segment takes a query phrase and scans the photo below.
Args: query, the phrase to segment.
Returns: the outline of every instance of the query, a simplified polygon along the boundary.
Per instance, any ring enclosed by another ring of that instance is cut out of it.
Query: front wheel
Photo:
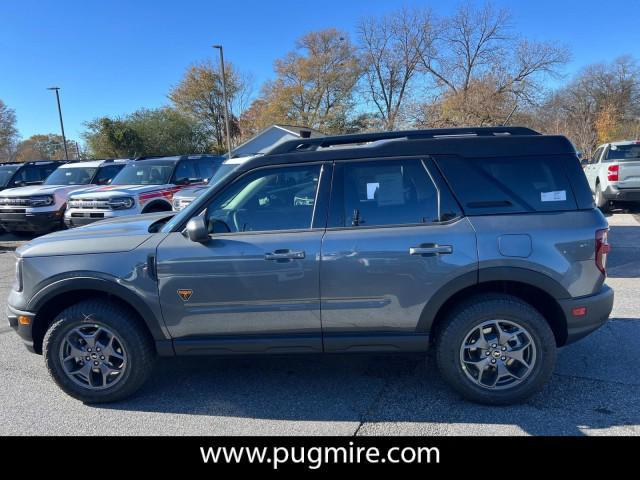
[[[535,308],[516,297],[498,294],[473,297],[451,312],[440,331],[436,344],[436,359],[442,375],[449,385],[467,399],[484,404],[501,405],[521,402],[542,389],[551,376],[555,364],[556,352],[555,338],[547,322]]]
[[[62,311],[55,319],[45,335],[43,343],[43,351],[46,364],[51,376],[61,389],[71,396],[87,403],[111,402],[123,399],[135,392],[146,380],[152,369],[155,353],[152,341],[148,334],[139,324],[136,317],[125,308],[111,302],[97,299],[80,302]]]

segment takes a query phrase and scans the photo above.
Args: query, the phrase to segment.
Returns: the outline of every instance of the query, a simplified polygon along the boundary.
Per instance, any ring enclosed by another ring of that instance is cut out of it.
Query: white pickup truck
[[[597,149],[593,157],[582,162],[584,171],[591,189],[595,196],[596,205],[603,211],[609,210],[614,203],[623,202],[640,202],[640,141],[619,141],[601,145]]]

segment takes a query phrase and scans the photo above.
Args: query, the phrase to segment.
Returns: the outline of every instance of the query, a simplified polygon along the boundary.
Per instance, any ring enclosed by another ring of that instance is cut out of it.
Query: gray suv
[[[293,140],[237,166],[177,215],[166,212],[110,220],[41,237],[17,250],[16,280],[8,300],[8,321],[32,351],[41,353],[53,378],[66,393],[85,402],[113,402],[134,393],[150,375],[155,356],[391,352],[425,352],[432,344],[442,377],[465,398],[492,405],[520,402],[541,389],[553,372],[557,349],[588,334],[606,322],[613,305],[613,291],[606,285],[607,221],[593,203],[591,193],[572,144],[565,137],[541,135],[522,126],[407,131]]]

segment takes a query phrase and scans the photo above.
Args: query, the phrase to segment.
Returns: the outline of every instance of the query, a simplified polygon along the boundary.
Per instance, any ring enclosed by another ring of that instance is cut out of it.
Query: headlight
[[[30,206],[34,207],[49,206],[53,204],[54,200],[53,196],[48,195],[44,195],[42,196],[37,196],[31,197],[29,198]]]
[[[17,258],[15,266],[15,277],[13,287],[14,291],[21,292],[23,288],[22,273],[22,265],[23,261],[22,258]]]
[[[135,203],[134,199],[130,197],[121,197],[117,198],[109,199],[108,204],[111,208],[115,210],[120,209],[128,209],[133,207]]]

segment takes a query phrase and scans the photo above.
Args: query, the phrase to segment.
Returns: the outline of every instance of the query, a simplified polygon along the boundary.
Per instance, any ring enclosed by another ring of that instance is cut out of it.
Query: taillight
[[[611,248],[608,242],[608,229],[601,229],[596,231],[595,240],[595,263],[598,269],[606,276],[606,266],[607,254],[610,252]]]
[[[609,181],[618,181],[619,179],[619,165],[612,165],[608,166],[608,175],[607,177]]]

